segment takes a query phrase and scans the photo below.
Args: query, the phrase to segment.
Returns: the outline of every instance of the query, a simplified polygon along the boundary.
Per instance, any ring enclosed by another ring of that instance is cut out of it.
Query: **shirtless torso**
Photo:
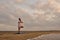
[[[18,21],[18,27],[23,28],[23,22]]]

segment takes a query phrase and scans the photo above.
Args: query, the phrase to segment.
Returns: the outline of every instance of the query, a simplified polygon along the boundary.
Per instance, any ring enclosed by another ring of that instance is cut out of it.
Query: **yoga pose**
[[[23,23],[21,19],[19,17],[18,26],[18,33],[19,35],[22,27],[23,29]]]

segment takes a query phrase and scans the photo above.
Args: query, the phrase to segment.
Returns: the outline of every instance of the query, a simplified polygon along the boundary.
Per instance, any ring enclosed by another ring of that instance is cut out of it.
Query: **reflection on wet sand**
[[[29,39],[26,40],[60,40],[60,34],[56,34],[52,33],[54,34],[48,34],[39,36],[35,38]]]

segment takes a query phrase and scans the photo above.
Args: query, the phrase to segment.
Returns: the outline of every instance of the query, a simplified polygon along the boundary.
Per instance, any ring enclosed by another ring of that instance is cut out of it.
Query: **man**
[[[18,33],[19,35],[22,27],[23,29],[23,21],[22,23],[21,18],[19,18],[18,25]]]

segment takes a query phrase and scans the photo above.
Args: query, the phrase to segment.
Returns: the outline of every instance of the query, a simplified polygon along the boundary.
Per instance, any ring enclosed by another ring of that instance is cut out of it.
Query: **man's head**
[[[19,21],[21,21],[21,18],[19,18]]]

